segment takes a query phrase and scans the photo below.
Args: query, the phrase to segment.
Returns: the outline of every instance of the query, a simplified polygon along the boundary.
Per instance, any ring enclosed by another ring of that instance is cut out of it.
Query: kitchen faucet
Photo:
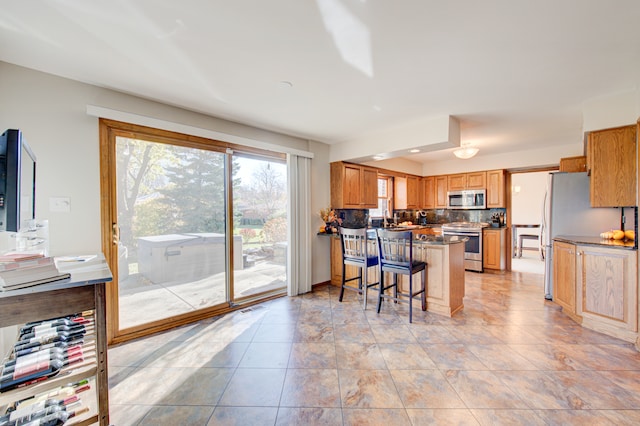
[[[383,227],[386,228],[387,228],[389,224],[388,225],[388,221],[389,215],[390,213],[388,209],[385,209],[383,213]]]

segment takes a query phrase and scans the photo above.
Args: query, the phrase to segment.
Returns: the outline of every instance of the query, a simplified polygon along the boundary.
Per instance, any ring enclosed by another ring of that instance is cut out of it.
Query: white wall
[[[640,90],[639,89],[591,99],[583,103],[583,131],[590,131],[635,124],[640,116]]]
[[[424,176],[470,172],[478,170],[509,169],[549,166],[558,166],[561,158],[585,155],[583,138],[573,141],[559,140],[555,146],[541,149],[533,149],[494,155],[483,155],[482,151],[472,159],[462,160],[453,157],[449,160],[431,162],[423,164],[401,159],[390,159],[379,161],[367,161],[363,163],[376,167]],[[640,118],[640,89],[634,89],[629,91],[587,100],[582,104],[583,132],[633,124]],[[331,145],[331,161],[346,159],[354,159],[364,161],[367,157],[377,153],[383,153],[388,147],[390,139],[394,141],[394,147],[400,140],[404,142],[409,138],[399,138],[391,132],[402,130],[415,130],[415,126],[390,130],[391,133],[384,133],[380,135],[372,135],[366,139]],[[432,127],[430,136],[433,143],[445,136],[445,120],[441,117],[431,122],[424,120],[420,124],[426,129],[428,125]],[[448,135],[454,143],[449,143],[447,147],[459,144],[459,134]],[[453,131],[457,127],[450,125],[449,129]]]
[[[420,119],[397,125],[380,132],[344,142],[331,145],[330,152],[330,161],[370,161],[374,155],[383,155],[385,159],[399,156],[405,156],[408,149],[419,148],[425,151],[454,147],[460,145],[460,133],[458,120],[451,116],[440,116]]]
[[[362,164],[364,164],[376,168],[391,170],[421,176],[422,174],[423,164],[421,163],[405,159],[406,158],[394,158],[392,159],[385,160],[366,162]]]
[[[512,201],[511,218],[513,224],[541,224],[542,218],[542,207],[547,184],[548,172],[533,172],[529,173],[516,173],[511,175],[512,185],[510,189],[512,192]],[[539,234],[539,229],[535,230],[526,229],[527,234]],[[515,191],[519,188],[519,192]]]
[[[462,160],[453,158],[449,161],[443,161],[425,164],[423,167],[423,176],[431,175],[448,174],[483,170],[506,169],[548,166],[558,166],[560,158],[583,155],[584,149],[582,141],[570,144],[560,145],[538,149],[525,150],[494,155],[481,155],[481,153],[470,159],[466,160]]]
[[[433,162],[423,164],[404,159],[392,159],[363,163],[372,166],[422,176],[427,176],[499,169],[511,169],[547,166],[551,167],[558,166],[560,158],[584,155],[584,146],[582,142],[561,145],[540,149],[533,149],[494,155],[485,155],[479,154],[471,159],[465,160],[454,158],[450,160]]]
[[[329,180],[328,147],[297,138],[239,124],[86,84],[0,62],[0,129],[19,128],[38,157],[36,215],[38,219],[48,219],[50,230],[50,251],[52,255],[92,253],[101,251],[100,214],[99,145],[98,118],[86,114],[86,105],[94,105],[247,138],[304,151],[318,151],[318,156],[312,160],[312,180],[315,189],[312,198],[312,206],[329,205]],[[314,270],[313,276],[321,282],[329,279],[329,254],[325,242],[316,237],[313,244]],[[69,214],[48,211],[50,197],[70,197],[71,207]]]

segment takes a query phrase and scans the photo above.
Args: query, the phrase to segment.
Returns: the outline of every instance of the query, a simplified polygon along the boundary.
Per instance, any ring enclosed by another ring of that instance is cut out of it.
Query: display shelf
[[[78,395],[82,402],[81,407],[89,407],[88,411],[69,420],[66,424],[71,425],[109,424],[107,361],[105,309],[105,283],[113,279],[102,254],[89,262],[67,263],[58,265],[61,272],[71,272],[71,280],[66,283],[52,283],[0,293],[0,327],[21,325],[29,322],[61,317],[87,311],[93,311],[93,321],[88,326],[83,345],[83,361],[66,366],[57,374],[43,381],[27,386],[0,393],[0,407],[3,413],[8,405],[37,394],[51,391],[59,387],[85,379],[89,380],[90,389]]]
[[[98,423],[100,417],[97,405],[97,398],[96,398],[88,392],[95,392],[96,386],[95,378],[90,378],[89,381],[90,390],[86,392],[81,393],[78,395],[82,402],[82,406],[88,408],[88,411],[80,415],[69,420],[65,426],[86,426]]]
[[[6,411],[7,406],[16,401],[24,399],[32,395],[47,392],[66,384],[73,383],[88,377],[97,375],[97,357],[95,341],[85,340],[83,347],[83,360],[63,367],[58,374],[40,382],[27,386],[0,393],[0,412]]]

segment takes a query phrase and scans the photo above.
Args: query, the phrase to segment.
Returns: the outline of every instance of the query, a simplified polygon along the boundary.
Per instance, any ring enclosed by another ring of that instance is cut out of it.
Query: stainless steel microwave
[[[447,194],[447,207],[450,209],[486,209],[486,189],[474,189],[472,190],[449,191]]]

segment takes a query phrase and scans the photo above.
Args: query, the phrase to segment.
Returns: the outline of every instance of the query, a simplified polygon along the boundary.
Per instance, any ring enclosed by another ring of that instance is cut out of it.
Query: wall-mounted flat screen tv
[[[0,137],[0,231],[17,232],[33,223],[35,216],[36,174],[36,158],[33,152],[24,139],[20,130],[8,129]]]

